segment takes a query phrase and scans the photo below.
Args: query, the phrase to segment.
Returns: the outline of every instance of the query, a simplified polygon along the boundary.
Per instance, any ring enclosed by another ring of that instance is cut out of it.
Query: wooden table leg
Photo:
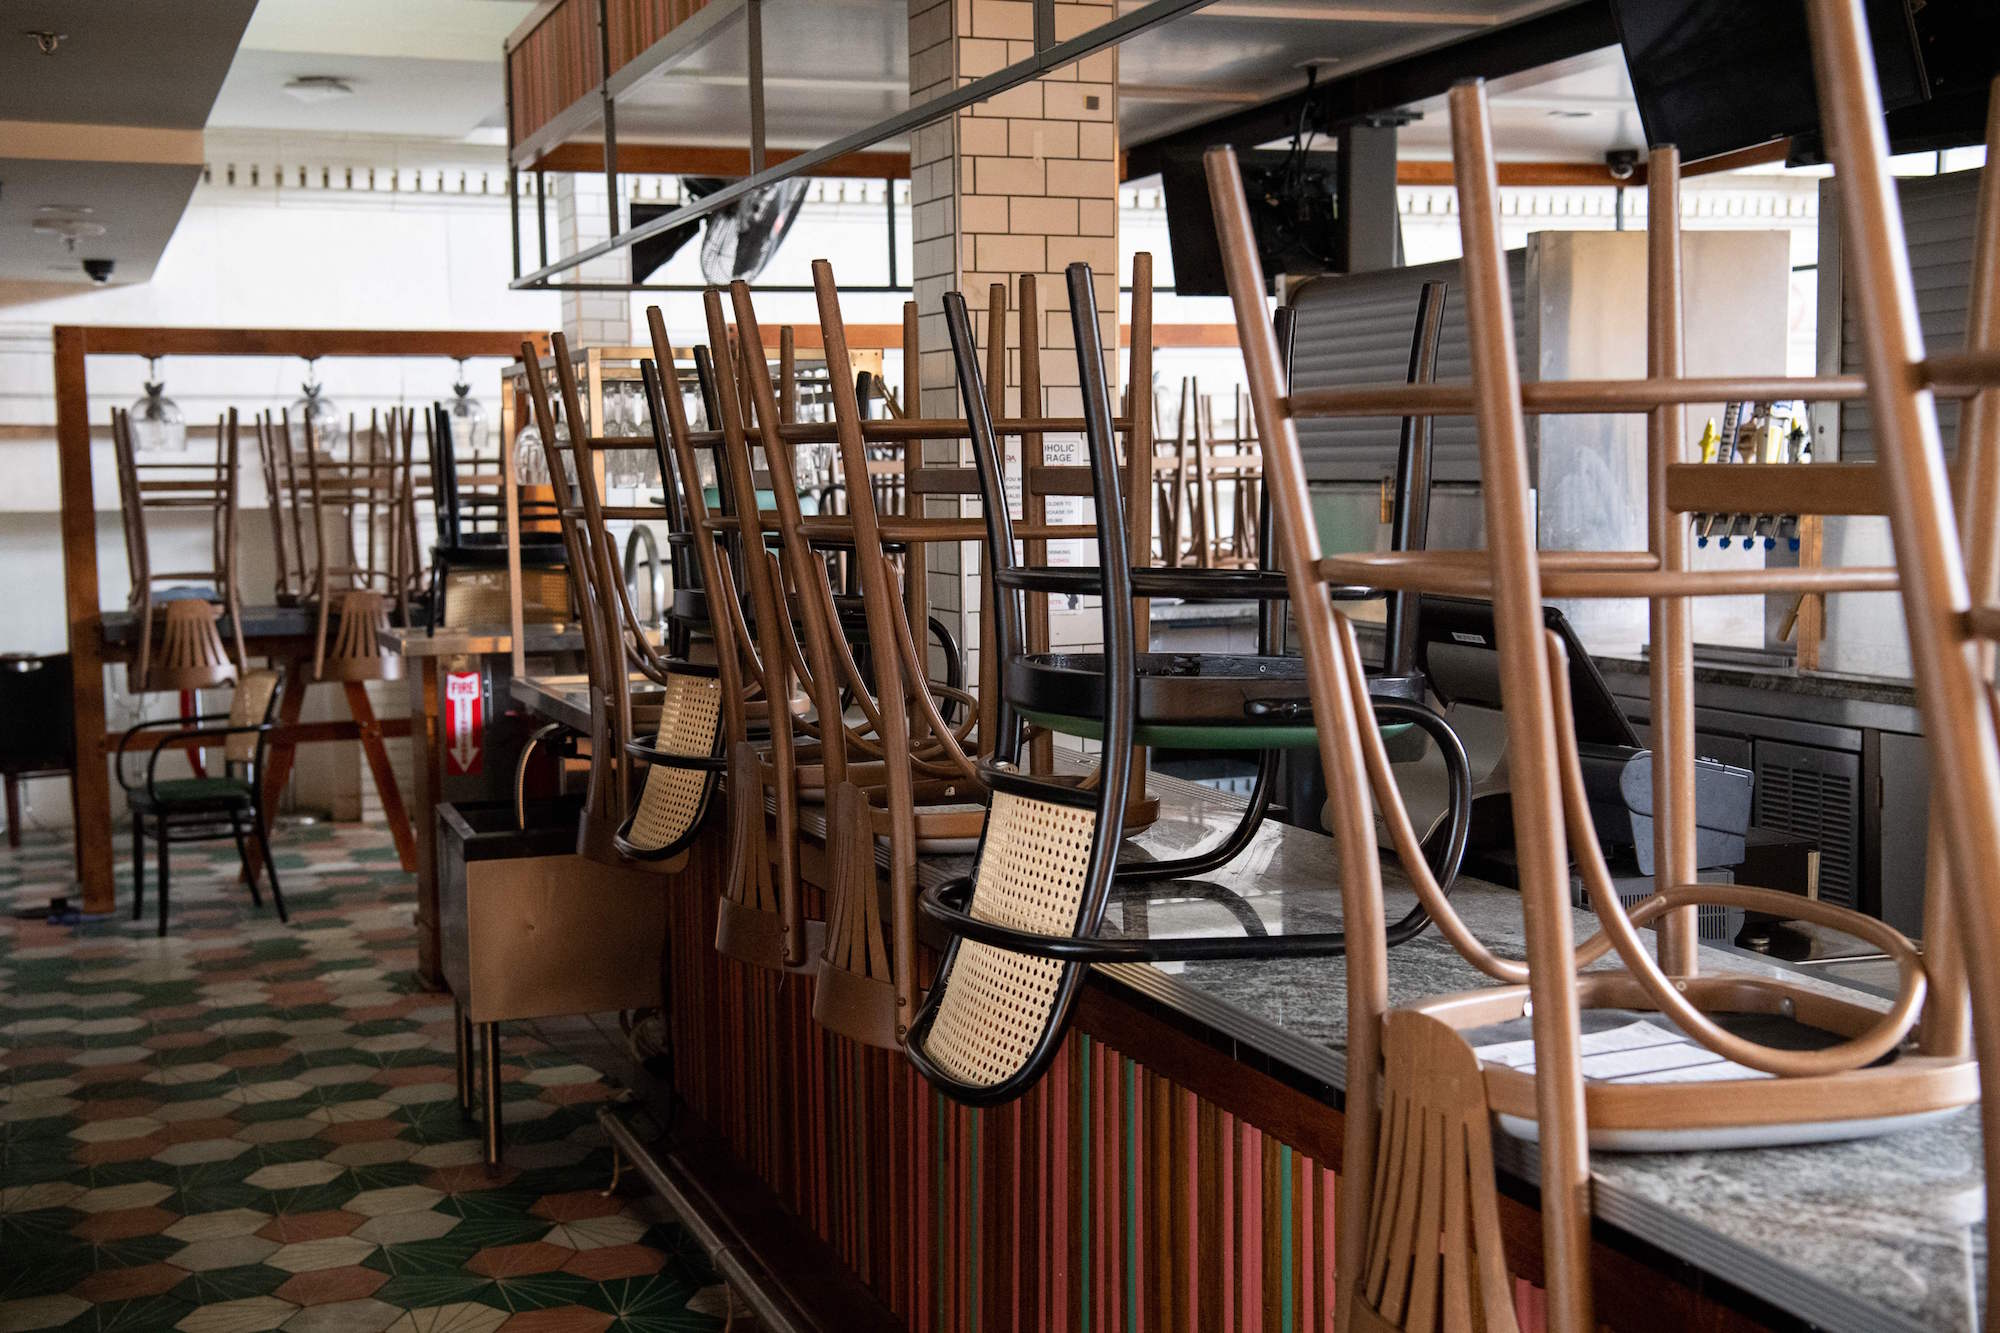
[[[417,892],[416,917],[418,933],[418,979],[427,989],[443,989],[434,808],[441,796],[443,759],[442,732],[439,723],[439,662],[433,658],[410,658],[407,663],[410,692],[410,738],[412,757],[412,806],[419,813],[415,831]]]
[[[383,735],[363,683],[350,680],[343,685],[351,714],[361,729],[360,743],[368,761],[402,869],[413,872],[417,869],[417,855],[408,815],[383,740]]]

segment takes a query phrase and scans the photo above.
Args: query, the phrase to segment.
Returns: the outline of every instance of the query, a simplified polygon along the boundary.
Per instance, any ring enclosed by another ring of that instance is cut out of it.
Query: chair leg
[[[135,922],[142,919],[145,875],[144,817],[134,812],[132,817],[134,862],[134,898],[132,918]]]
[[[454,1000],[454,1044],[455,1048],[458,1103],[462,1118],[470,1118],[473,1099],[472,1026],[463,1003]]]
[[[19,798],[19,776],[9,771],[4,777],[4,792],[7,822],[8,845],[12,848],[19,848],[21,820]]]
[[[158,910],[158,921],[157,934],[163,938],[167,932],[169,901],[169,823],[163,816],[158,822],[156,833],[158,844],[158,884],[157,888]]]
[[[250,823],[256,839],[278,917],[281,923],[288,922],[288,915],[269,842],[262,810],[257,809],[252,812]]]
[[[244,872],[246,883],[255,908],[262,908],[262,897],[255,875],[251,869],[251,861],[240,816],[233,811],[230,816],[232,832]]]
[[[483,1092],[483,1126],[485,1162],[489,1170],[498,1168],[501,1163],[501,1116],[499,1039],[497,1022],[480,1024]]]

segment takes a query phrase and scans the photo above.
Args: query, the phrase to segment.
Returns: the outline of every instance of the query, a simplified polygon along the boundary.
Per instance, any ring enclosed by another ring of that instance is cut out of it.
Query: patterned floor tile
[[[636,1193],[602,1196],[610,1155],[592,1109],[618,1092],[591,1067],[525,1033],[509,1040],[504,1071],[509,1144],[505,1169],[486,1172],[475,1128],[458,1110],[450,1003],[414,987],[413,888],[383,830],[323,825],[285,832],[279,861],[294,909],[289,926],[250,906],[235,881],[234,848],[177,856],[174,933],[163,940],[122,916],[69,928],[4,914],[72,890],[67,841],[41,834],[0,855],[0,1300],[0,1329],[94,1333],[478,1333],[618,1329],[622,1333],[721,1328],[729,1310],[712,1275],[653,1201]]]

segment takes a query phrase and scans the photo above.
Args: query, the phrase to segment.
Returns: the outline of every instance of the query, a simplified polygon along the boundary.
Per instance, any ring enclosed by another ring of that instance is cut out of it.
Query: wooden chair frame
[[[194,461],[146,462],[139,459],[132,439],[128,412],[114,410],[112,428],[124,536],[131,579],[128,608],[139,617],[137,658],[127,675],[134,692],[208,688],[234,679],[245,664],[237,574],[239,428],[234,408],[217,420],[215,456],[211,467]],[[152,567],[147,511],[198,510],[211,514],[213,564],[207,570],[155,571]],[[161,662],[154,661],[155,585],[200,578],[210,586],[212,599],[229,618],[233,658],[222,644],[210,615],[205,622],[168,610],[175,623],[161,644]]]
[[[347,460],[336,462],[321,458],[310,419],[304,420],[305,471],[314,538],[314,561],[304,598],[315,606],[313,681],[337,680],[348,684],[402,678],[402,657],[382,649],[376,632],[390,623],[390,608],[400,585],[397,529],[403,520],[399,473],[393,445],[385,442],[400,425],[407,430],[410,416],[404,409],[390,409],[388,430],[383,429],[380,411],[371,413],[364,457],[358,456],[364,437],[350,418]]]
[[[598,455],[608,450],[659,445],[654,438],[591,435],[572,432],[573,498],[578,503],[589,563],[574,572],[579,599],[589,598],[603,638],[600,653],[591,660],[605,675],[593,684],[611,704],[612,748],[591,755],[598,786],[607,787],[622,818],[609,839],[618,860],[661,873],[677,872],[706,818],[724,766],[721,682],[718,666],[658,652],[648,626],[640,618],[618,560],[609,521],[665,518],[672,529],[678,504],[672,474],[663,468],[664,491],[660,506],[608,506],[603,499]],[[558,384],[569,420],[581,421],[579,385],[564,336],[552,335]],[[665,693],[657,705],[642,708],[632,700],[631,677],[635,670]],[[658,397],[657,370],[642,361],[642,387],[650,399]],[[692,791],[675,784],[694,774]],[[640,729],[650,721],[657,729],[649,738]]]
[[[1298,619],[1326,727],[1320,735],[1341,841],[1371,840],[1370,792],[1384,811],[1406,871],[1448,939],[1470,963],[1508,985],[1415,1007],[1461,1031],[1531,1011],[1538,1076],[1489,1067],[1483,1081],[1491,1109],[1538,1123],[1550,1328],[1590,1328],[1587,1128],[1687,1131],[1902,1116],[1961,1107],[1978,1093],[1964,1033],[1966,955],[1950,922],[1954,904],[1999,923],[1991,881],[1994,853],[1958,843],[1949,860],[1960,888],[1927,905],[1928,958],[1888,926],[1850,911],[1768,890],[1693,884],[1693,689],[1688,597],[1736,593],[1885,590],[1898,587],[1896,569],[1688,571],[1687,516],[1701,509],[1683,451],[1686,403],[1725,398],[1869,398],[1879,416],[1902,415],[1879,468],[1839,465],[1732,473],[1735,509],[1890,514],[1902,569],[1927,560],[1948,588],[1942,475],[1923,383],[2000,380],[1995,365],[1925,362],[1916,348],[1906,266],[1895,306],[1899,242],[1864,27],[1855,0],[1814,0],[1814,49],[1849,217],[1866,222],[1875,326],[1902,336],[1871,338],[1868,379],[1688,379],[1682,374],[1678,154],[1656,147],[1650,158],[1648,376],[1640,381],[1518,383],[1485,91],[1472,82],[1450,93],[1474,373],[1470,385],[1361,388],[1283,395],[1240,178],[1227,149],[1207,155],[1210,185],[1296,607],[1313,604],[1321,583],[1366,577],[1391,587],[1492,596],[1496,607],[1528,959],[1500,960],[1479,943],[1429,884],[1361,696],[1352,626],[1337,611]],[[1311,522],[1294,416],[1418,414],[1472,410],[1479,425],[1489,549],[1322,558]],[[1542,632],[1542,596],[1648,598],[1652,605],[1656,852],[1664,888],[1628,914],[1613,891],[1583,801],[1560,646]],[[1652,543],[1647,551],[1536,553],[1525,471],[1523,411],[1648,413]],[[1881,948],[1899,967],[1899,994],[1887,1013],[1762,977],[1697,977],[1692,908],[1715,902],[1831,925]],[[1357,947],[1348,957],[1349,1077],[1338,1281],[1354,1294],[1369,1261],[1370,1210],[1383,1204],[1369,1164],[1393,1156],[1378,1111],[1387,995],[1385,950]],[[1715,1052],[1778,1078],[1691,1086],[1584,1084],[1577,1049],[1583,1005],[1658,1009]],[[1939,688],[1939,641],[1965,641],[1964,615],[1918,600],[1908,604],[1926,726],[1946,773],[1994,772],[1990,703],[1963,678],[1954,692]],[[1821,1050],[1780,1050],[1736,1037],[1705,1017],[1716,1009],[1789,1014],[1838,1038]],[[1349,932],[1381,937],[1380,873],[1369,858],[1342,858],[1342,889]],[[1572,940],[1567,900],[1570,850],[1575,849],[1602,930],[1579,947]],[[1992,785],[1983,804],[1955,789],[1950,804],[2000,835]],[[1932,1003],[1918,1045],[1877,1069],[1868,1066],[1901,1046],[1924,1007],[1928,982]],[[1361,1296],[1347,1311],[1352,1327],[1394,1327]],[[1615,948],[1626,970],[1579,975],[1577,970]],[[1634,927],[1660,922],[1657,965]],[[1903,580],[1906,601],[1924,579]]]
[[[584,431],[578,423],[568,444],[557,441],[556,417],[540,358],[531,342],[524,340],[520,349],[527,394],[555,497],[555,518],[576,602],[585,658],[591,723],[588,739],[591,758],[586,794],[579,820],[577,854],[608,866],[626,864],[616,845],[617,832],[629,810],[629,768],[623,747],[632,737],[630,690],[623,687],[625,654],[609,609],[596,595],[595,566],[602,542],[595,539],[579,486],[579,476],[593,464],[587,453],[576,446]],[[567,342],[558,333],[551,338],[551,351],[559,381],[569,361]],[[579,422],[572,404],[564,403],[572,422]],[[574,391],[573,372],[564,397]],[[616,688],[606,688],[614,679],[622,683]]]

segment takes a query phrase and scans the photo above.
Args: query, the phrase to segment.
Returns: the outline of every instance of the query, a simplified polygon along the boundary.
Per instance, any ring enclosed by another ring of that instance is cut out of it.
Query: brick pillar
[[[1080,415],[1081,406],[1063,269],[1074,260],[1088,262],[1095,272],[1103,346],[1117,349],[1117,52],[1108,49],[917,131],[912,142],[913,288],[920,312],[921,412],[931,417],[961,416],[942,306],[945,291],[963,291],[983,345],[990,285],[997,280],[1009,288],[1008,343],[1018,343],[1017,274],[1038,273],[1044,409],[1050,415]],[[1033,53],[1033,5],[1022,0],[912,0],[909,23],[911,101],[915,105]],[[978,547],[930,548],[929,588],[934,613],[954,628],[966,650],[968,679],[978,680]],[[1065,0],[1056,5],[1056,38],[1064,39],[1116,17],[1113,0]],[[1010,414],[1019,412],[1018,359],[1010,353],[1007,403]],[[956,462],[949,446],[931,445],[929,459]],[[1112,357],[1112,374],[1123,374],[1122,358]],[[932,499],[932,514],[952,502]]]
[[[556,206],[556,253],[568,255],[609,238],[610,230],[606,198],[607,184],[602,174],[560,173],[550,178]],[[561,293],[562,330],[573,347],[624,346],[632,341],[631,294],[623,292],[566,292]],[[625,283],[630,279],[630,250],[618,250],[584,264],[554,279],[560,281]]]

